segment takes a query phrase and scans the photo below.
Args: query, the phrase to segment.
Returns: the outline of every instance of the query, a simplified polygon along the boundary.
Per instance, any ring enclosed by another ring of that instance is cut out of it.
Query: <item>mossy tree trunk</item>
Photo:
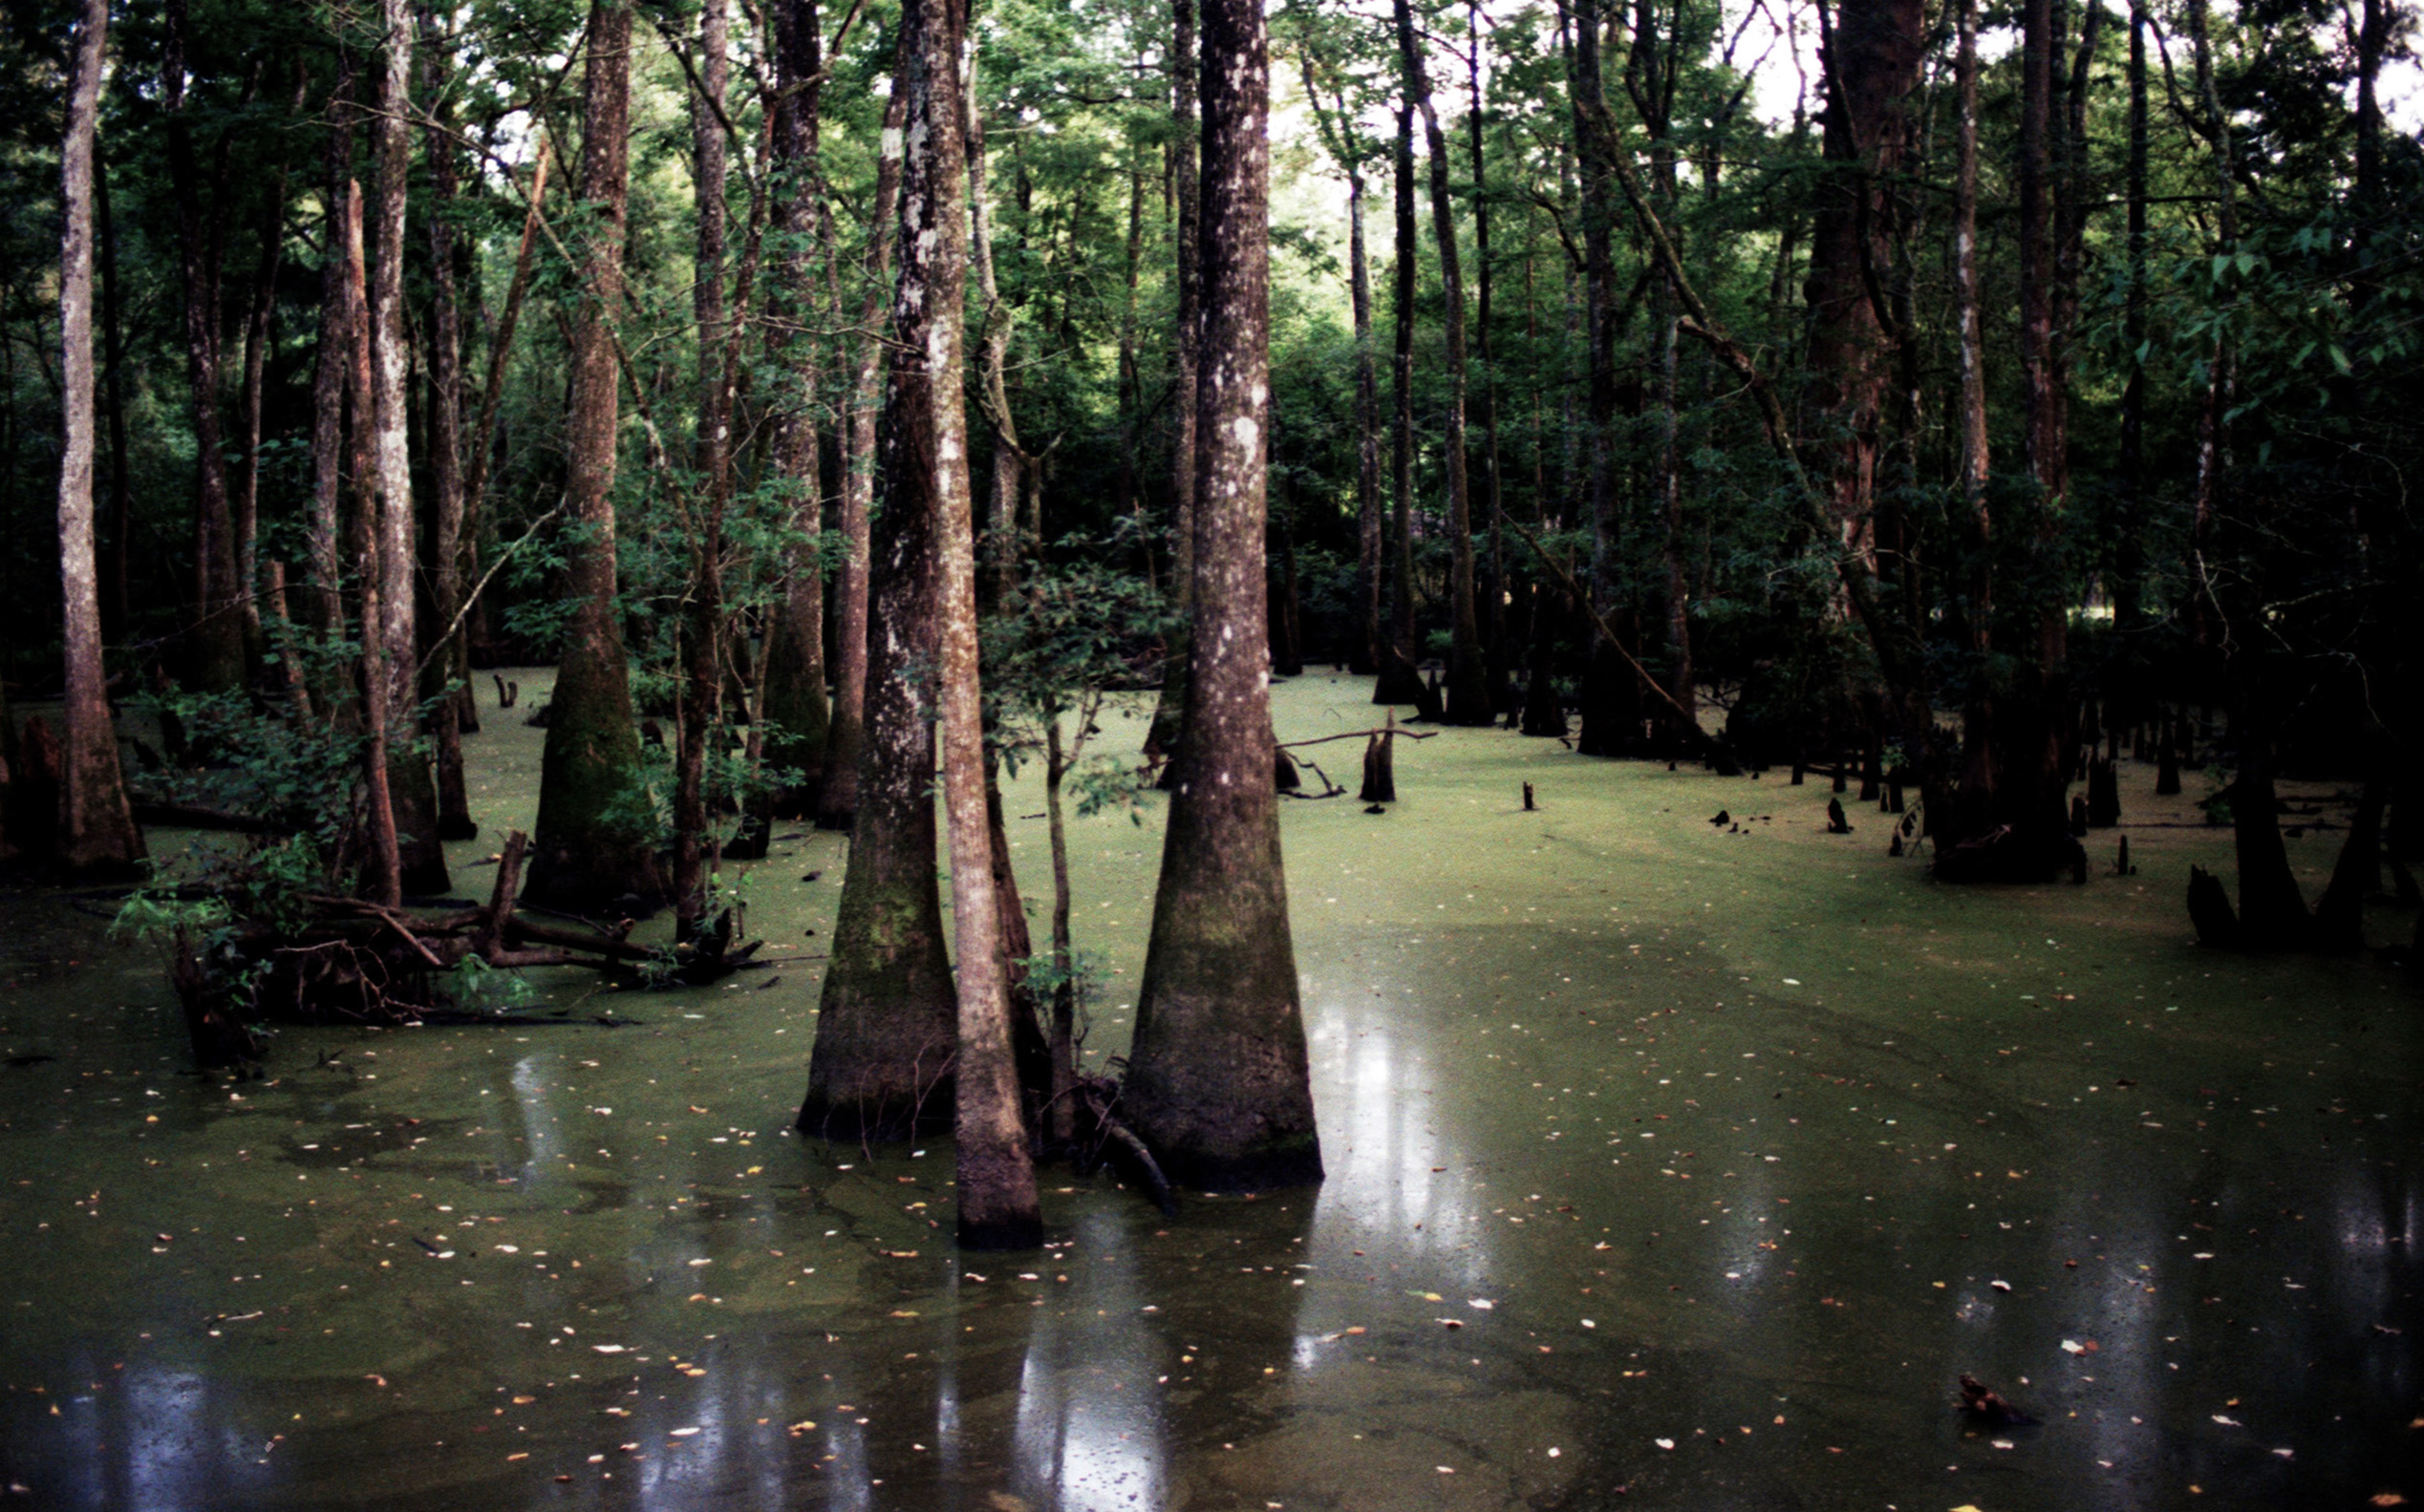
[[[526,900],[569,912],[602,912],[617,906],[655,907],[666,894],[653,836],[635,830],[617,812],[640,777],[640,755],[616,603],[615,526],[612,504],[619,399],[614,326],[624,307],[623,260],[627,202],[632,11],[627,0],[593,0],[586,65],[580,201],[594,208],[581,252],[583,297],[573,330],[570,412],[567,427],[567,498],[573,522],[565,577],[577,605],[568,628],[544,749],[541,793]]]
[[[953,1119],[958,1011],[945,946],[936,873],[933,725],[929,720],[937,641],[933,516],[904,496],[894,418],[883,439],[887,502],[871,521],[864,741],[858,761],[849,860],[821,996],[819,1026],[798,1125],[804,1132],[839,1139],[905,1138],[916,1128],[948,1127]],[[906,138],[922,127],[904,116],[888,138],[887,156],[906,171]],[[916,68],[904,36],[901,75]],[[897,245],[906,266],[914,236],[903,235]],[[891,361],[900,366],[910,352],[895,345]],[[956,114],[944,117],[956,137]],[[947,95],[936,108],[956,108]]]
[[[144,840],[131,817],[107,695],[94,529],[94,487],[97,418],[93,300],[94,275],[93,234],[97,112],[108,23],[107,0],[85,0],[75,35],[74,67],[62,146],[63,228],[59,277],[63,438],[58,501],[65,652],[64,747],[60,763],[59,860],[72,877],[133,873],[146,857]]]
[[[1175,1182],[1231,1190],[1317,1182],[1322,1175],[1280,851],[1267,674],[1264,543],[1268,430],[1268,43],[1260,0],[1211,0],[1204,11],[1202,283],[1204,331],[1197,434],[1202,447],[1195,521],[1188,733],[1178,762],[1123,1109]]]

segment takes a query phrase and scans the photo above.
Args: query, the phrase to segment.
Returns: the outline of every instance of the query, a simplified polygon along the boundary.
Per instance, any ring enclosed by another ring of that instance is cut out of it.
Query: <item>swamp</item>
[[[947,1512],[1394,1512],[1398,1509],[1986,1512],[2391,1508],[2424,1500],[2424,69],[2414,6],[2367,0],[12,0],[0,35],[0,1512],[818,1508]]]
[[[199,1078],[160,970],[58,895],[20,895],[0,1043],[0,1165],[10,1180],[0,1372],[9,1478],[59,1507],[1955,1507],[2354,1506],[2384,1491],[2415,1493],[2419,995],[2370,961],[2274,963],[2200,949],[2177,904],[2187,865],[2224,855],[2227,835],[2131,771],[2132,841],[2139,875],[1988,894],[1930,884],[1921,862],[1879,862],[1889,820],[1826,834],[1827,785],[1602,765],[1504,731],[1448,731],[1400,756],[1397,806],[1293,802],[1282,811],[1326,1182],[1251,1200],[1185,1194],[1169,1219],[1113,1179],[1044,1172],[1044,1246],[1027,1254],[955,1254],[948,1146],[828,1144],[790,1129],[836,901],[841,836],[783,835],[745,886],[772,965],[707,988],[602,991],[588,972],[551,971],[500,1024],[283,1032],[265,1081]],[[1160,827],[1153,808],[1075,825],[1073,888],[1104,963],[1088,1062],[1126,1049]],[[472,746],[483,826],[527,822],[540,733],[503,721]],[[1369,682],[1315,670],[1275,691],[1283,740],[1367,720]],[[1955,1411],[1962,1373],[1990,1383],[2041,1423],[1984,1427]],[[1021,862],[1040,848],[1038,782],[1005,792]],[[2301,871],[2328,869],[2327,840],[2291,841]]]

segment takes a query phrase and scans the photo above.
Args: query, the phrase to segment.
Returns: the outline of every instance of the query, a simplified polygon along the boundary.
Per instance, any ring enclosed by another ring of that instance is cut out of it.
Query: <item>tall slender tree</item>
[[[463,394],[461,319],[456,230],[460,172],[448,43],[436,8],[423,4],[418,16],[423,39],[417,53],[427,118],[424,141],[431,202],[426,221],[430,288],[426,330],[428,393],[425,443],[430,547],[427,578],[432,617],[419,689],[428,706],[436,794],[436,834],[442,841],[469,840],[479,833],[470,814],[461,743],[465,712],[476,708],[468,694],[469,666],[457,614],[462,604],[465,500],[462,459]]]
[[[640,754],[616,598],[615,522],[612,500],[619,409],[617,324],[625,307],[623,258],[628,202],[632,10],[628,0],[593,0],[588,32],[579,195],[588,214],[580,255],[581,296],[572,330],[571,409],[567,427],[567,501],[574,521],[568,544],[567,582],[575,601],[550,708],[526,896],[532,902],[580,913],[659,905],[667,890],[656,862],[654,837],[632,826],[622,813],[640,776]]]
[[[1413,547],[1414,436],[1413,351],[1418,262],[1413,141],[1414,106],[1403,98],[1398,105],[1392,167],[1393,190],[1391,506],[1389,536],[1389,624],[1372,701],[1387,705],[1418,703],[1423,695],[1415,636],[1416,612]]]
[[[58,502],[66,680],[60,770],[59,859],[70,875],[78,877],[133,872],[146,857],[143,836],[132,821],[107,694],[94,536],[94,485],[97,421],[95,345],[93,332],[94,212],[98,106],[108,28],[108,0],[85,0],[74,34],[73,66],[62,146],[63,228],[60,260],[61,400],[63,430]]]
[[[956,1188],[958,1243],[969,1249],[1024,1248],[1041,1243],[1040,1209],[1011,1040],[1008,988],[998,944],[977,656],[976,598],[967,425],[963,397],[969,181],[959,83],[965,15],[961,0],[910,0],[904,8],[900,88],[908,96],[898,288],[894,296],[887,513],[923,516],[936,611],[944,798],[949,819],[957,968]]]
[[[1199,456],[1198,411],[1201,279],[1200,270],[1197,0],[1171,0],[1172,165],[1176,309],[1172,340],[1171,534],[1171,585],[1179,627],[1169,634],[1161,692],[1148,739],[1165,755],[1175,752],[1184,737],[1189,660],[1191,650],[1191,616],[1188,613],[1193,586],[1192,560]]]
[[[1322,1175],[1281,855],[1268,687],[1264,545],[1269,429],[1268,44],[1261,0],[1206,0],[1204,27],[1202,231],[1204,336],[1197,433],[1202,451],[1196,503],[1187,739],[1179,754],[1124,1106],[1174,1180],[1221,1190],[1314,1182]]]
[[[222,347],[219,314],[224,218],[205,214],[203,200],[204,166],[198,159],[186,61],[192,28],[186,0],[167,0],[161,69],[161,102],[166,116],[169,178],[177,209],[184,313],[183,327],[195,440],[196,496],[193,608],[187,648],[190,676],[203,691],[233,692],[246,678],[245,636],[235,572],[232,514],[224,461],[221,404]],[[227,139],[223,133],[211,178],[224,184]]]
[[[1454,222],[1448,147],[1434,106],[1423,48],[1416,34],[1410,0],[1395,0],[1395,16],[1406,94],[1421,115],[1425,130],[1434,239],[1441,278],[1446,347],[1443,367],[1446,385],[1442,441],[1448,505],[1450,648],[1445,713],[1450,722],[1466,725],[1488,724],[1492,714],[1476,615],[1470,498],[1466,438],[1467,323],[1457,228]]]
[[[860,342],[852,373],[840,506],[840,526],[847,552],[835,577],[835,688],[817,811],[819,828],[848,831],[853,827],[865,739],[869,651],[871,511],[877,464],[877,420],[886,348],[882,341]],[[871,330],[884,311],[889,295],[901,165],[905,99],[897,94],[889,100],[880,136],[876,186],[864,267],[866,286],[858,320],[861,330]]]
[[[688,580],[680,631],[681,685],[676,762],[672,885],[678,936],[696,936],[709,910],[707,871],[713,841],[704,784],[709,750],[723,738],[720,713],[725,661],[724,519],[732,485],[733,313],[727,297],[726,111],[730,66],[728,15],[724,0],[702,0],[693,64],[693,179],[696,194],[693,303],[697,333],[698,399],[693,451],[695,483],[687,524]],[[804,511],[816,522],[815,436],[812,419],[801,412],[781,416],[776,467],[807,496]],[[821,713],[824,698],[821,659],[815,674],[786,684],[796,693],[802,681]],[[779,614],[768,637],[780,648],[796,628]],[[805,429],[806,479],[797,477],[800,429]],[[822,758],[822,729],[803,743],[811,758]],[[766,703],[775,703],[775,656],[770,649]],[[814,584],[818,570],[811,551],[804,575]],[[809,283],[803,266],[794,286],[804,292]],[[810,627],[821,646],[821,625]]]
[[[450,884],[439,831],[435,778],[425,749],[414,737],[419,727],[418,559],[419,528],[409,447],[408,381],[411,357],[405,316],[404,255],[410,156],[415,24],[409,0],[380,0],[381,45],[378,105],[372,126],[375,194],[369,315],[374,409],[369,417],[376,484],[380,616],[364,633],[378,635],[385,668],[383,690],[390,757],[389,792],[397,829],[405,892],[441,894]]]
[[[783,596],[772,615],[766,653],[765,712],[776,732],[766,745],[768,758],[802,777],[777,802],[782,813],[804,816],[818,812],[831,741],[824,625],[826,593],[822,551],[826,511],[816,418],[822,378],[821,343],[813,330],[814,258],[824,241],[824,187],[821,181],[821,118],[825,60],[817,0],[782,0],[774,6],[776,86],[770,112],[781,216],[784,305],[778,331],[783,385],[774,421],[773,468],[791,496],[792,546],[786,556]],[[718,423],[730,428],[731,401],[719,396]],[[729,488],[728,436],[717,467]],[[713,170],[720,176],[723,150],[719,133]],[[699,173],[709,168],[702,138]],[[703,222],[699,233],[702,258],[707,231]],[[707,10],[702,9],[702,57]]]
[[[1348,181],[1349,291],[1356,352],[1357,471],[1356,483],[1357,558],[1355,600],[1361,619],[1360,632],[1349,648],[1350,671],[1375,673],[1384,662],[1385,632],[1383,618],[1384,545],[1386,530],[1380,479],[1380,409],[1369,268],[1365,231],[1366,157],[1343,91],[1333,108],[1325,108],[1316,78],[1314,47],[1307,43],[1299,53],[1306,92],[1326,146]]]

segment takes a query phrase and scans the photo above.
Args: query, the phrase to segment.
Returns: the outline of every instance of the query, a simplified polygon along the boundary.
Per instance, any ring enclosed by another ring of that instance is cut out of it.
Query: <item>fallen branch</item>
[[[1297,741],[1279,743],[1278,749],[1289,750],[1339,740],[1394,734],[1398,737],[1418,740],[1435,737],[1444,732],[1438,731],[1419,732],[1407,727],[1393,725],[1385,729],[1377,728],[1348,732]]]

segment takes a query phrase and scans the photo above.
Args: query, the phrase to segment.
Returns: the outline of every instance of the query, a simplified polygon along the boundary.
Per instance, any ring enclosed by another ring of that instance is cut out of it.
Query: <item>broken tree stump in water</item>
[[[2234,949],[2241,945],[2241,932],[2236,912],[2224,888],[2217,877],[2200,866],[2192,865],[2187,890],[2187,908],[2201,944],[2212,948]]]
[[[1393,752],[1394,731],[1369,735],[1363,757],[1363,777],[1358,800],[1369,803],[1385,803],[1396,801],[1393,773]]]

